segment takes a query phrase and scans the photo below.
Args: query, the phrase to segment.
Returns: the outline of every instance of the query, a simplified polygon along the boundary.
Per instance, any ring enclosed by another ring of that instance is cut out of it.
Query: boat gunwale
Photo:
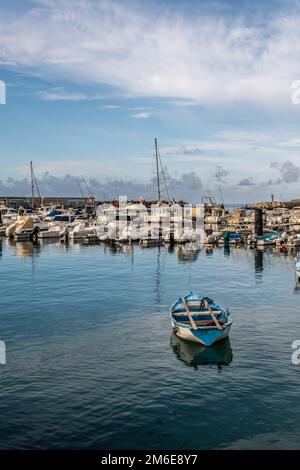
[[[176,304],[180,302],[181,298],[181,297],[178,297],[173,303],[170,308],[170,318],[172,323],[175,327],[186,328],[191,330],[193,329],[191,324],[186,323],[182,323],[174,318],[173,314],[177,314],[173,310]],[[213,301],[212,301],[214,306],[218,308],[222,313],[222,315],[224,315],[226,319],[224,324],[220,325],[222,330],[224,330],[230,326],[233,322],[230,313],[220,306]],[[219,329],[215,326],[211,325],[204,326],[197,326],[197,330]],[[186,299],[189,295],[194,295],[191,291],[190,293],[184,296],[182,296]],[[206,297],[202,297],[198,299],[201,302],[203,298],[207,298]],[[194,312],[191,311],[192,316]]]
[[[192,326],[187,324],[185,324],[178,322],[171,317],[172,321],[175,325],[174,324],[175,327],[186,328],[192,330],[193,330]],[[214,330],[218,330],[217,326],[210,325],[204,326],[197,326],[197,330],[209,330],[207,329]],[[231,317],[227,322],[222,325],[220,325],[223,330],[232,325],[233,321]]]

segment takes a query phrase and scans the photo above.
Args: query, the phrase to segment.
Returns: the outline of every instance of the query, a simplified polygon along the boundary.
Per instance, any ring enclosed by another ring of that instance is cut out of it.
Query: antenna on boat
[[[35,174],[33,167],[33,163],[34,162],[30,161],[30,165],[31,181],[31,195],[32,205],[32,209],[34,209],[34,200],[35,196],[34,192],[35,188],[36,188],[40,201],[41,204],[41,197]]]
[[[158,196],[158,200],[159,202],[161,198],[160,185],[159,170],[158,155],[158,151],[157,140],[155,137],[155,145],[156,163],[157,181]]]

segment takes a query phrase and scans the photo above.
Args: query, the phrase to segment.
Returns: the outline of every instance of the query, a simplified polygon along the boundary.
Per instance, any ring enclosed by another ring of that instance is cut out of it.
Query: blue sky
[[[211,194],[220,199],[221,192],[226,202],[242,202],[270,198],[270,194],[285,199],[299,196],[300,168],[300,106],[291,102],[292,83],[300,78],[300,7],[298,2],[264,1],[173,1],[41,0],[11,1],[2,0],[0,4],[0,77],[7,85],[7,103],[0,106],[1,166],[0,193],[30,190],[23,180],[28,177],[28,162],[33,160],[42,193],[78,192],[76,179],[86,180],[98,196],[109,191],[109,181],[113,180],[113,196],[125,192],[150,195],[151,179],[154,173],[153,138],[157,137],[173,196],[197,202],[203,194]]]

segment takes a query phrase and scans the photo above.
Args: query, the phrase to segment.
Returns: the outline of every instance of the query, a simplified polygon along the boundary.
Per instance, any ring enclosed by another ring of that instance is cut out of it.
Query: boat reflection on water
[[[35,256],[37,249],[36,245],[29,241],[27,242],[17,242],[11,239],[7,238],[5,241],[7,247],[8,247],[13,251],[16,256],[23,258],[32,258]]]
[[[219,369],[228,364],[232,361],[233,356],[229,338],[219,342],[208,348],[197,344],[188,342],[181,339],[173,332],[170,339],[171,346],[178,359],[195,368],[200,365],[211,364],[217,365]]]
[[[188,263],[197,261],[198,257],[199,257],[200,249],[199,245],[195,243],[190,243],[185,245],[179,245],[176,249],[179,263]]]

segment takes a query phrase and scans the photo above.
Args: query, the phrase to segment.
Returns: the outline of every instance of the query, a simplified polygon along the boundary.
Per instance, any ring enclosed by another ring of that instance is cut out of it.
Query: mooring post
[[[255,211],[255,221],[254,232],[256,236],[262,236],[263,234],[263,210],[260,208],[256,208]]]

